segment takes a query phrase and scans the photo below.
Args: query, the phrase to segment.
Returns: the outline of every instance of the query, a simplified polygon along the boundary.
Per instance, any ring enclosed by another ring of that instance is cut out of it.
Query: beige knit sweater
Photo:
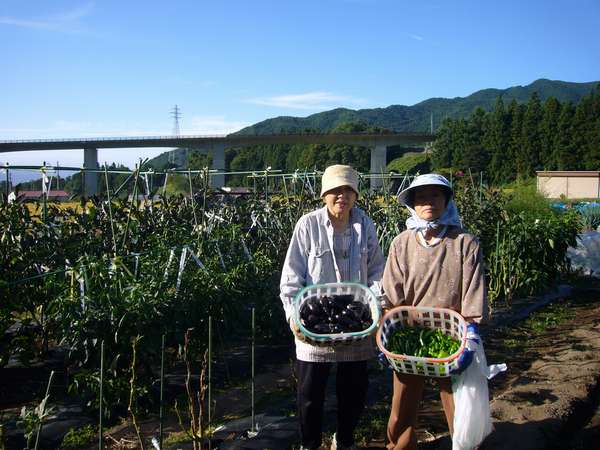
[[[391,245],[382,281],[382,286],[387,298],[386,308],[402,305],[449,308],[462,314],[467,320],[479,323],[487,317],[487,302],[482,253],[477,239],[458,227],[451,226],[439,243],[428,248],[418,242],[415,230],[406,230],[395,238]]]

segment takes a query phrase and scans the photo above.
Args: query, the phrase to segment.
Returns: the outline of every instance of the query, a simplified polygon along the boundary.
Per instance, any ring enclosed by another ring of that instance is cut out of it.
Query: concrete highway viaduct
[[[57,139],[22,140],[0,141],[0,153],[10,152],[62,150],[84,150],[84,169],[98,169],[98,149],[131,148],[186,148],[206,151],[212,155],[212,169],[219,171],[212,175],[212,187],[223,187],[225,179],[225,148],[269,144],[345,144],[370,148],[370,173],[382,173],[386,171],[387,155],[387,147],[398,145],[410,145],[423,146],[436,138],[432,133],[400,133],[378,134],[344,133],[342,134],[287,134],[253,135],[183,136],[129,137]],[[85,172],[86,195],[96,194],[98,173],[94,172]],[[381,187],[381,179],[371,178],[371,188]]]

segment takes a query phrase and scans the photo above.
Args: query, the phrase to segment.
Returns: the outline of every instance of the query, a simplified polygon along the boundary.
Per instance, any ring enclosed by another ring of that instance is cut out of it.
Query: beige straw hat
[[[330,190],[343,186],[349,186],[356,192],[357,196],[359,195],[358,186],[358,174],[351,166],[345,165],[331,165],[325,169],[322,178],[322,187],[320,196],[322,197]]]

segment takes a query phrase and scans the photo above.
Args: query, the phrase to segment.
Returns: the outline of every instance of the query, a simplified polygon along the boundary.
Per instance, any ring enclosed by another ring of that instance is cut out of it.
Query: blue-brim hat
[[[448,199],[452,197],[453,193],[452,187],[447,179],[441,175],[433,173],[418,176],[412,181],[409,187],[400,192],[397,198],[400,203],[412,208],[413,206],[411,199],[412,195],[411,194],[416,188],[431,185],[442,187],[448,194]]]

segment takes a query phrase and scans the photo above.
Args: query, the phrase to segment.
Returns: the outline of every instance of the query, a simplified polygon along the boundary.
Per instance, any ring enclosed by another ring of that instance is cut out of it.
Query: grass
[[[560,303],[547,306],[540,310],[535,312],[519,326],[516,329],[502,328],[497,329],[499,335],[504,335],[502,342],[504,348],[508,350],[522,350],[529,345],[533,343],[533,338],[551,329],[555,328],[564,322],[573,318],[574,314],[570,303]]]
[[[509,200],[506,206],[507,210],[517,213],[524,211],[538,218],[549,215],[553,213],[550,207],[551,201],[538,192],[535,178],[525,180],[518,180],[503,187],[503,192],[509,195]]]
[[[522,344],[521,340],[513,338],[508,338],[504,340],[504,344],[506,348],[512,349],[516,349],[522,346]]]
[[[430,172],[431,165],[428,153],[407,152],[399,158],[395,159],[388,164],[386,168],[390,171],[393,171],[397,173],[403,174],[407,172],[414,173],[418,171],[422,173]]]
[[[570,308],[570,304],[553,304],[546,308],[533,314],[530,318],[526,320],[524,326],[530,329],[537,334],[545,332],[546,330],[554,328],[573,317],[573,313]]]
[[[163,447],[166,448],[180,444],[191,442],[192,440],[187,433],[183,431],[175,432],[169,434],[163,441]]]
[[[61,444],[59,448],[62,450],[73,450],[83,448],[87,448],[91,444],[97,439],[96,431],[92,425],[87,425],[80,428],[74,428],[70,429],[64,437]]]
[[[387,434],[386,432],[390,408],[390,404],[389,399],[385,401],[378,402],[373,405],[369,406],[367,410],[363,413],[355,430],[356,443],[361,446],[366,446],[375,439],[380,439]]]

